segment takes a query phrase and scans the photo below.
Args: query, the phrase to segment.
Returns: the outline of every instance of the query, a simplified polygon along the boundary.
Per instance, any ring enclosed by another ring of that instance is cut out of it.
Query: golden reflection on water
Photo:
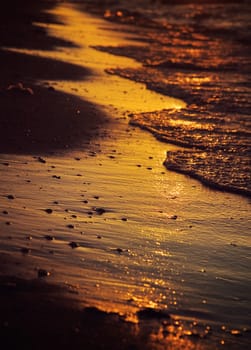
[[[203,124],[198,122],[181,119],[170,119],[167,123],[171,126],[181,126],[183,130],[184,129],[191,129],[189,130],[196,129],[210,130],[214,130],[214,126],[212,124],[208,124],[204,123]]]
[[[213,77],[211,76],[201,76],[191,75],[193,76],[182,75],[182,79],[181,83],[185,84],[200,85],[212,82],[213,81]]]

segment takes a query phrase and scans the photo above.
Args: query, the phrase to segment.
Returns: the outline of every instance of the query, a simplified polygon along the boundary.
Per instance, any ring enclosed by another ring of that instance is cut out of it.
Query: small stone
[[[77,242],[70,242],[69,245],[70,245],[72,249],[77,248],[80,246]]]
[[[99,215],[101,215],[105,213],[107,211],[103,208],[99,207],[100,208],[95,208],[96,213]]]
[[[8,211],[4,210],[2,213],[6,215],[8,215]]]
[[[46,163],[46,160],[41,157],[38,157],[38,161],[41,163]]]
[[[45,235],[44,237],[45,239],[50,241],[54,240],[54,237],[50,235]]]
[[[68,224],[67,227],[71,229],[75,228],[74,227],[74,225],[72,224]]]
[[[10,194],[11,195],[7,195],[7,198],[11,200],[13,200],[15,197],[14,196]]]
[[[28,248],[22,248],[20,249],[23,254],[28,254],[32,251]]]
[[[120,255],[123,251],[123,249],[121,248],[117,248],[116,250]]]
[[[38,272],[38,276],[39,278],[46,277],[50,276],[50,272],[44,269],[39,269]]]
[[[48,214],[50,214],[54,211],[52,209],[48,208],[46,210],[45,208],[45,212]]]
[[[172,220],[175,220],[179,217],[176,215],[174,215],[170,217]]]
[[[127,221],[127,218],[126,217],[122,217],[121,220],[123,221]]]

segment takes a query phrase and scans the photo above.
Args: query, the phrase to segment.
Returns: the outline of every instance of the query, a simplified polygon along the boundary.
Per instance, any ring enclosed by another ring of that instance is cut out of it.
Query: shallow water
[[[172,314],[177,323],[173,334],[180,332],[180,338],[196,336],[196,331],[209,334],[207,338],[212,349],[221,348],[224,340],[226,349],[245,349],[250,343],[250,334],[247,330],[250,326],[250,254],[249,213],[250,205],[247,199],[239,196],[210,190],[196,181],[166,169],[162,164],[167,150],[175,153],[184,149],[156,141],[151,135],[128,125],[128,120],[121,102],[116,107],[116,98],[111,102],[108,92],[118,90],[118,95],[123,96],[125,88],[134,92],[128,99],[133,113],[133,103],[137,98],[137,92],[142,86],[120,78],[114,79],[101,73],[103,63],[105,68],[114,58],[106,54],[97,57],[102,63],[93,66],[93,49],[86,48],[82,38],[79,43],[81,50],[59,50],[51,54],[68,61],[72,60],[87,66],[91,60],[93,81],[101,80],[100,85],[105,82],[107,97],[98,89],[85,91],[85,82],[50,82],[55,88],[74,91],[81,96],[87,97],[105,107],[105,111],[114,118],[114,122],[107,125],[97,139],[89,144],[89,149],[70,150],[66,153],[42,156],[47,163],[41,163],[37,157],[29,156],[1,155],[1,177],[0,190],[3,195],[0,202],[1,254],[11,253],[21,276],[36,278],[39,267],[51,272],[50,279],[67,285],[72,293],[84,304],[97,306],[107,311],[114,310],[132,316],[138,308],[145,307],[159,308]],[[60,26],[48,26],[49,30],[56,34],[77,39],[75,23],[71,21],[72,8],[60,4],[57,12],[67,23],[65,33]],[[75,10],[83,24],[106,26],[103,22]],[[166,99],[167,106],[183,103],[174,99]],[[151,103],[139,112],[151,112]],[[71,249],[70,242],[77,242],[79,247]],[[14,199],[7,199],[8,194],[14,194]],[[163,102],[164,96],[159,95],[159,101]],[[23,248],[30,249],[29,253],[24,253]],[[44,209],[52,209],[52,213],[47,213]],[[163,350],[169,345],[164,342]]]
[[[226,2],[200,3],[191,1],[187,4],[173,2],[169,5],[155,2],[151,3],[138,1],[137,13],[127,4],[129,11],[125,10],[118,11],[112,7],[106,18],[112,21],[132,24],[139,27],[134,30],[144,36],[144,47],[139,50],[135,45],[115,47],[103,46],[97,48],[118,55],[133,57],[144,65],[139,69],[127,69],[112,67],[107,71],[111,74],[116,74],[146,84],[148,88],[169,95],[181,98],[188,104],[182,111],[164,111],[160,114],[152,112],[147,114],[132,115],[132,123],[148,130],[163,141],[174,143],[195,149],[184,152],[173,152],[167,156],[165,164],[168,168],[188,174],[211,186],[250,195],[250,132],[250,99],[251,95],[250,84],[251,61],[249,36],[251,32],[250,21],[251,8],[248,2],[235,4]],[[199,150],[204,149],[203,155]]]
[[[9,167],[1,165],[2,194],[14,194],[15,200],[1,199],[1,252],[5,254],[9,252],[20,265],[20,275],[35,278],[39,267],[50,271],[52,280],[65,284],[86,305],[94,305],[108,311],[116,311],[127,314],[129,319],[138,307],[148,307],[166,309],[182,325],[184,332],[190,329],[191,323],[196,321],[201,332],[210,326],[213,332],[209,339],[214,345],[225,339],[227,348],[244,349],[249,340],[246,330],[250,324],[250,271],[249,202],[237,196],[208,190],[198,183],[176,173],[166,172],[162,165],[163,155],[166,147],[139,131],[133,130],[123,124],[114,131],[112,140],[109,136],[100,139],[101,150],[96,143],[96,153],[87,154],[79,151],[60,157],[47,156],[45,165],[31,156],[22,157],[4,156],[1,161],[9,161]],[[242,334],[240,338],[230,335],[231,330],[236,330]],[[79,244],[79,248],[73,249],[68,244],[73,241]],[[21,248],[30,248],[29,254],[23,254]],[[46,208],[52,208],[52,215],[45,212]],[[106,209],[101,215],[97,208]],[[54,240],[47,240],[46,235],[52,236]],[[227,331],[220,329],[223,325]],[[3,214],[4,209],[9,215]]]

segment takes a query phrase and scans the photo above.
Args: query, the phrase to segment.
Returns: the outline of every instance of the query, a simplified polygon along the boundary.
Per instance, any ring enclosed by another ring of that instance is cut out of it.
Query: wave
[[[138,28],[139,39],[144,38],[140,47],[136,45],[115,47],[107,46],[95,48],[112,54],[130,57],[142,63],[142,68],[132,69],[110,68],[105,72],[143,83],[149,89],[184,100],[187,104],[187,109],[137,114],[131,115],[131,123],[152,132],[159,140],[188,148],[187,150],[168,153],[164,164],[170,169],[187,174],[213,187],[244,194],[250,196],[250,176],[251,96],[251,51],[249,38],[251,34],[250,17],[250,6],[249,2],[235,3],[226,1],[206,2],[202,5],[191,1],[186,2],[164,1],[163,7],[145,7],[135,6],[136,12],[114,10],[106,19],[128,24],[126,18],[130,17],[131,23]]]

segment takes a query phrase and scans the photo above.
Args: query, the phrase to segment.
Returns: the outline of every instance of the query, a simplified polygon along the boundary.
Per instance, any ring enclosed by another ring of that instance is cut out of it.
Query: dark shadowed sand
[[[40,1],[36,4],[32,1],[26,0],[21,2],[13,0],[4,4],[4,11],[1,11],[1,28],[0,33],[1,37],[0,64],[2,68],[1,72],[0,93],[1,112],[0,119],[0,153],[22,153],[51,152],[55,150],[66,149],[80,144],[80,139],[83,146],[94,136],[98,129],[107,118],[91,103],[70,94],[57,91],[51,85],[38,86],[37,81],[42,80],[85,80],[91,74],[88,69],[74,64],[66,63],[56,59],[31,56],[23,53],[8,51],[10,47],[28,49],[51,50],[56,47],[74,47],[72,43],[48,35],[44,29],[34,26],[34,22],[52,23],[57,22],[53,16],[44,12],[54,7],[55,1]],[[80,114],[82,119],[78,118]]]
[[[66,150],[73,147],[90,148],[89,141],[96,136],[103,122],[108,122],[108,117],[93,104],[70,94],[57,91],[51,86],[38,86],[37,80],[83,80],[88,79],[90,72],[81,66],[65,63],[56,59],[41,58],[4,50],[9,47],[45,50],[49,50],[55,47],[72,47],[72,43],[49,36],[45,30],[34,27],[33,22],[54,23],[54,16],[41,12],[53,8],[54,1],[13,1],[6,2],[1,11],[0,35],[1,39],[0,60],[1,69],[0,98],[1,109],[0,120],[0,152],[20,154],[52,154],[56,151]],[[47,270],[37,269],[37,279],[27,275],[23,278],[17,277],[22,261],[9,255],[1,254],[0,261],[0,347],[4,349],[122,349],[148,349],[146,334],[140,335],[133,323],[126,322],[119,314],[103,312],[94,307],[84,307],[70,290],[55,284],[45,282]]]

